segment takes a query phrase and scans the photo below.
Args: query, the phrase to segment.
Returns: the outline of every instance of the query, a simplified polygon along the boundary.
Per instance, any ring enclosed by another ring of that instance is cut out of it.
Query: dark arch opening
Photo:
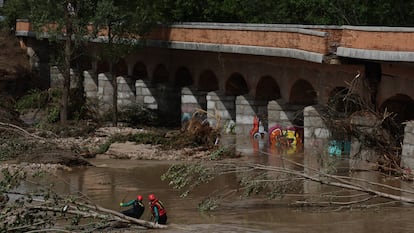
[[[109,72],[109,63],[106,61],[99,61],[97,64],[97,74]]]
[[[181,67],[176,71],[175,75],[174,84],[175,87],[180,87],[191,86],[193,83],[192,77],[190,73],[187,68],[183,67]]]
[[[291,104],[304,105],[312,105],[317,104],[317,96],[316,92],[310,83],[306,81],[301,79],[301,80],[296,81],[294,85],[292,87],[290,94],[289,103]]]
[[[210,91],[214,91],[219,89],[218,81],[216,75],[210,70],[206,70],[201,73],[198,85],[198,89],[201,91],[205,91],[209,92]]]
[[[327,104],[330,107],[327,109],[331,109],[334,110],[336,114],[342,114],[345,116],[352,114],[354,112],[361,110],[361,104],[360,106],[361,101],[359,96],[355,94],[348,95],[348,93],[349,89],[344,87],[335,87],[329,94],[329,98]]]
[[[168,76],[169,76],[168,72],[166,68],[163,64],[158,64],[160,65],[157,65],[154,71],[153,78],[152,82],[153,81],[155,83],[159,83],[168,82]]]
[[[138,80],[147,80],[148,78],[147,68],[146,67],[144,63],[140,62],[139,62],[135,64],[133,70],[133,76]]]
[[[238,73],[235,73],[231,75],[231,76],[227,81],[225,87],[225,94],[227,95],[231,95],[235,96],[247,94],[249,92],[247,84],[244,79],[242,75]]]
[[[414,119],[414,102],[409,96],[402,94],[398,94],[388,99],[381,105],[380,110],[382,112],[384,112],[386,108],[388,112],[392,112],[396,114],[394,118],[395,122],[400,123]]]
[[[123,59],[119,59],[119,61],[115,64],[114,69],[114,71],[115,77],[120,76],[127,76],[128,74],[128,67],[125,60]]]
[[[80,72],[83,71],[87,70],[91,70],[92,68],[92,60],[90,56],[84,55],[82,55],[80,56],[74,60],[75,65]]]
[[[259,81],[256,87],[256,99],[263,100],[275,100],[280,98],[281,96],[279,87],[275,80],[270,76],[263,76]]]

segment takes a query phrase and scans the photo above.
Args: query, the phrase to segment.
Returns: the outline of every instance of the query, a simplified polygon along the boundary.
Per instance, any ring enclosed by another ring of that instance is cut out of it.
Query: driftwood
[[[318,169],[314,169],[293,161],[281,156],[280,159],[285,163],[290,163],[299,168],[297,170],[289,168],[247,163],[243,164],[222,162],[211,164],[207,166],[208,174],[214,176],[232,173],[237,173],[239,177],[250,176],[246,174],[257,174],[249,177],[248,180],[243,182],[242,187],[238,188],[239,191],[251,190],[252,186],[256,186],[256,190],[262,190],[263,194],[270,190],[261,189],[265,187],[276,190],[278,185],[283,186],[283,183],[295,181],[299,182],[306,180],[329,186],[340,188],[337,192],[351,191],[355,191],[355,194],[351,195],[332,194],[328,195],[319,194],[309,196],[317,199],[321,201],[302,200],[308,194],[292,193],[280,193],[280,196],[289,195],[292,197],[303,197],[290,205],[303,206],[331,207],[340,206],[343,208],[356,206],[363,207],[369,207],[401,203],[414,204],[414,191],[409,189],[404,189],[364,179],[326,173]],[[264,178],[260,174],[267,174],[270,175]],[[274,185],[272,186],[261,185],[265,183]],[[376,199],[373,203],[369,201]],[[397,191],[401,195],[395,194]],[[244,175],[239,174],[244,173]]]
[[[167,225],[156,224],[152,222],[147,221],[130,217],[116,211],[108,209],[102,207],[97,205],[93,205],[85,204],[78,203],[78,205],[67,205],[67,209],[63,211],[62,208],[51,207],[42,205],[35,205],[31,204],[26,206],[28,208],[32,210],[50,211],[59,213],[63,212],[65,213],[72,214],[80,216],[87,218],[92,218],[105,220],[110,221],[117,221],[137,225],[150,229],[160,229],[167,228]],[[79,206],[82,206],[82,210],[80,210]]]
[[[9,129],[13,131],[17,132],[23,135],[24,136],[30,137],[41,140],[47,140],[43,138],[36,135],[30,133],[24,129],[20,127],[13,124],[6,123],[0,122],[0,126],[5,129]]]

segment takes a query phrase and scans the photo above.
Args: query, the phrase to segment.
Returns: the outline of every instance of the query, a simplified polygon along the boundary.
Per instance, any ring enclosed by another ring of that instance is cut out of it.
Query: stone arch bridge
[[[138,104],[154,109],[158,109],[173,121],[178,123],[186,119],[197,109],[207,110],[209,116],[220,115],[220,122],[215,122],[217,118],[209,117],[210,123],[224,125],[229,122],[235,122],[237,133],[247,133],[251,129],[254,117],[258,116],[266,129],[278,125],[284,127],[297,126],[304,127],[304,136],[305,144],[328,138],[331,133],[321,120],[316,107],[325,105],[335,94],[346,91],[358,95],[381,111],[387,110],[396,113],[399,122],[414,120],[414,28],[296,25],[203,23],[181,23],[155,29],[145,38],[145,47],[126,56],[116,64],[115,71],[118,87],[118,104],[119,108],[133,104]],[[83,78],[84,89],[87,97],[99,99],[100,103],[109,108],[112,102],[113,87],[108,62],[94,59],[100,50],[100,40],[90,41],[88,53],[90,58],[79,73]],[[16,35],[32,57],[33,63],[48,77],[46,86],[60,75],[48,65],[48,43],[35,37],[29,21],[18,20],[16,26]],[[414,154],[414,139],[413,124],[407,123],[403,152],[408,161]]]

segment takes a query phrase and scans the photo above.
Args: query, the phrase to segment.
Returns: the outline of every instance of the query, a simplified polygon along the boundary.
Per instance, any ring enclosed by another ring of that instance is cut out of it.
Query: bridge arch
[[[132,75],[136,78],[134,79],[141,80],[148,80],[148,74],[146,65],[142,62],[138,62],[134,64],[133,71]]]
[[[169,80],[169,73],[165,65],[161,64],[158,64],[155,68],[153,73],[152,82],[155,83],[167,83]]]
[[[357,99],[360,97],[356,94],[352,94],[347,97],[347,99],[343,99],[348,95],[349,89],[343,86],[339,86],[332,89],[329,94],[327,104],[338,113],[343,113],[348,114],[361,110],[361,106],[360,106],[354,101],[351,100],[353,99]],[[350,101],[347,100],[349,99]]]
[[[239,73],[233,73],[227,81],[226,80],[225,87],[225,94],[228,95],[233,96],[237,96],[247,94],[249,93],[249,89],[247,84],[243,76]]]
[[[74,60],[77,66],[78,66],[80,71],[92,70],[92,57],[88,55],[83,55]]]
[[[315,90],[311,84],[307,81],[303,79],[298,79],[293,85],[291,89],[288,102],[291,104],[302,105],[307,105],[305,106],[313,105],[317,104],[317,94]]]
[[[105,60],[100,60],[102,61],[98,61],[96,71],[97,74],[105,73],[109,72],[109,62]]]
[[[414,112],[411,110],[414,109],[414,102],[412,98],[407,95],[403,94],[397,94],[393,96],[384,101],[379,108],[382,113],[386,110],[388,111],[386,112],[392,112],[396,113],[395,120],[397,123],[401,123],[410,120],[414,120]]]
[[[189,70],[185,67],[179,67],[176,72],[175,74],[174,81],[174,86],[177,87],[182,87],[189,86],[193,85],[193,79],[191,74]]]
[[[119,60],[114,66],[114,71],[115,77],[122,76],[128,76],[128,66],[125,60],[123,59],[119,59]]]
[[[267,75],[262,77],[261,77],[259,81],[256,86],[255,93],[255,95],[256,99],[263,100],[275,100],[281,98],[281,95],[279,86],[272,76]]]
[[[200,75],[199,77],[197,86],[198,90],[203,91],[209,92],[210,91],[215,91],[219,89],[219,83],[217,77],[213,71],[209,69],[208,70],[204,70]]]

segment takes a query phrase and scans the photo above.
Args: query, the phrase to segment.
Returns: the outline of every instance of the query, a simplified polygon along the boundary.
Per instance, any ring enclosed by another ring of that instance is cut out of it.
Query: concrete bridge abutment
[[[321,116],[320,111],[321,106],[308,106],[304,108],[304,147],[305,153],[316,154],[324,154],[328,144],[328,142],[332,134]]]
[[[207,112],[208,114],[207,119],[212,126],[217,126],[215,125],[223,126],[232,122],[236,123],[236,117],[235,96],[227,96],[220,92],[212,91],[214,92],[208,92],[207,97]]]
[[[303,125],[298,125],[297,121],[303,121],[303,116],[302,111],[303,113],[304,106],[300,105],[293,105],[287,103],[282,99],[275,100],[269,101],[267,109],[268,113],[268,127],[269,129],[276,126],[280,126],[284,128],[295,127],[300,127]]]
[[[134,105],[136,97],[135,96],[135,79],[131,77],[118,76],[117,79],[117,101],[118,109],[122,109],[126,107]]]
[[[102,113],[110,111],[112,107],[114,89],[112,83],[112,75],[108,73],[101,73],[99,74],[98,75],[98,87],[97,98],[99,102],[99,104],[98,108],[100,113]]]
[[[402,153],[401,166],[408,169],[412,172],[414,169],[414,121],[409,121],[408,123],[407,121],[404,130],[404,139],[402,149]]]
[[[193,88],[185,87],[184,86],[181,90],[181,122],[183,123],[187,121],[192,118],[193,114],[196,112],[198,112],[197,116],[202,120],[206,119],[207,117],[207,92],[203,91],[199,91]],[[204,111],[199,111],[202,110]]]
[[[258,117],[262,125],[267,132],[267,128],[268,116],[268,111],[267,107],[268,101],[266,100],[258,100],[250,96],[246,95],[236,96],[235,106],[236,108],[236,118],[235,120],[236,126],[235,130],[236,134],[246,135],[250,136],[249,133],[253,126],[254,118],[256,116]]]

